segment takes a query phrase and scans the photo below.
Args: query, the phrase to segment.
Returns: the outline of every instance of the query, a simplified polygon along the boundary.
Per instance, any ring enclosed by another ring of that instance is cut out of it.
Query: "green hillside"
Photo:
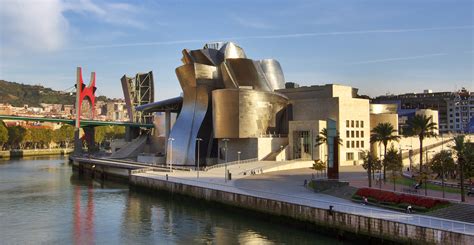
[[[9,82],[4,80],[0,80],[0,103],[8,103],[14,106],[22,106],[26,104],[33,107],[37,107],[40,106],[40,103],[57,104],[71,104],[71,105],[75,103],[75,95],[73,94],[57,91],[38,85],[30,85],[17,83],[13,82]],[[107,98],[103,96],[99,96],[98,100],[107,100]]]

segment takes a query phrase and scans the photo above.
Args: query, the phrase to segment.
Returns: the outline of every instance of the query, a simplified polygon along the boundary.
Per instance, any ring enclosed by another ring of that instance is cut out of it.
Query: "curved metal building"
[[[269,133],[278,133],[278,120],[287,104],[287,97],[273,91],[284,87],[284,76],[279,61],[269,59],[260,61],[248,59],[243,49],[234,43],[227,43],[218,43],[206,44],[203,49],[195,50],[183,50],[182,65],[175,70],[183,92],[182,108],[170,135],[170,142],[167,147],[168,161],[180,165],[195,165],[197,152],[196,139],[200,137],[203,141],[200,146],[200,160],[204,162],[208,158],[217,158],[217,138],[244,138],[257,137],[262,134]]]

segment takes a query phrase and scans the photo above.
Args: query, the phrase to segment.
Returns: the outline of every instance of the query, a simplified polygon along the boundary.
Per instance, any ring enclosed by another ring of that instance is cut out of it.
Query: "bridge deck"
[[[30,121],[47,122],[64,123],[72,125],[76,124],[75,123],[75,119],[56,118],[36,117],[27,117],[7,115],[0,115],[0,120],[7,120]],[[128,122],[117,122],[107,121],[85,120],[81,120],[81,127],[88,126],[106,126],[111,125],[120,126],[141,127],[148,128],[152,128],[155,126],[152,124],[144,124]]]

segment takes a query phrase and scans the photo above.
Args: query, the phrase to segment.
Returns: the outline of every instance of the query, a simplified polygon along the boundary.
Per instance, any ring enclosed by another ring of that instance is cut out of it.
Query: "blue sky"
[[[419,92],[426,88],[436,91],[451,91],[465,87],[474,91],[474,1],[434,0],[310,1],[257,1],[112,1],[84,0],[80,1],[58,0],[15,1],[11,0],[0,0],[0,79],[31,84],[39,84],[61,90],[71,87],[75,82],[75,67],[82,66],[85,73],[96,71],[98,94],[113,97],[123,97],[119,81],[123,74],[131,75],[152,70],[154,74],[156,99],[163,99],[179,95],[181,91],[174,72],[175,67],[180,66],[181,49],[201,49],[205,42],[220,41],[234,41],[245,49],[248,56],[253,59],[272,58],[279,60],[285,73],[286,80],[305,85],[333,83],[345,84],[359,88],[361,93],[373,96],[388,93]]]

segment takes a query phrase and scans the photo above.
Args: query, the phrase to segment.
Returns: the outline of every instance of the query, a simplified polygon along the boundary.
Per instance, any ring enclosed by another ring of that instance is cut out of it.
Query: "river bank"
[[[73,148],[58,148],[60,149],[54,148],[56,149],[35,149],[31,150],[31,149],[20,150],[0,151],[0,159],[20,158],[30,156],[37,156],[58,155],[67,155],[73,152]]]
[[[162,170],[156,171],[144,168],[129,169],[124,170],[130,166],[122,166],[121,176],[127,178],[130,183],[138,188],[156,191],[164,191],[169,193],[183,195],[228,206],[232,208],[244,209],[285,220],[289,223],[297,222],[307,224],[315,230],[333,231],[344,235],[343,239],[358,237],[363,238],[369,237],[374,241],[419,243],[450,244],[474,243],[474,229],[473,224],[433,218],[421,215],[407,214],[353,204],[341,199],[324,195],[319,195],[309,191],[301,185],[303,179],[297,179],[296,182],[275,172],[275,180],[270,180],[265,175],[261,175],[263,179],[245,187],[234,185],[234,180],[223,182],[223,171],[217,175],[202,171],[198,180],[194,171],[175,171],[171,173]],[[99,176],[106,179],[108,175],[113,175],[118,163],[102,163],[96,160],[92,163],[88,163],[89,159],[84,159],[75,163],[76,168],[80,167],[87,175]],[[246,178],[238,179],[242,184],[247,183]],[[261,188],[263,183],[269,184]]]

